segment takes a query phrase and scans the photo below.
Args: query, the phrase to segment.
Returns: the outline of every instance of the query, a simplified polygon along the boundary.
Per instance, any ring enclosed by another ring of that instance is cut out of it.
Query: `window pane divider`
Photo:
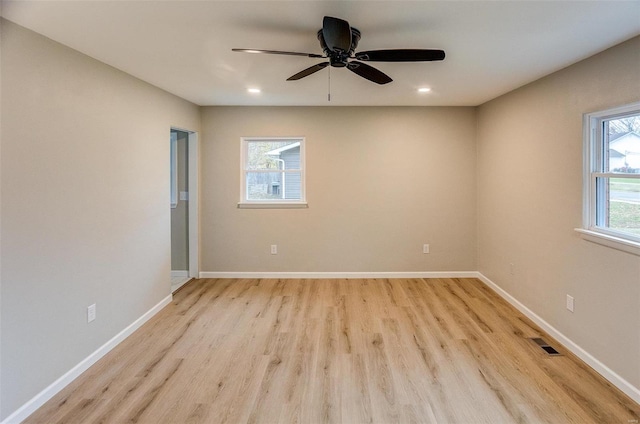
[[[240,209],[299,209],[308,208],[307,202],[297,202],[289,200],[271,200],[267,201],[257,201],[239,202],[236,206]]]
[[[621,173],[594,172],[590,174],[593,175],[591,176],[598,178],[623,178],[636,179],[640,179],[640,174],[632,173]]]
[[[255,169],[257,170],[251,169],[246,169],[245,172],[249,172],[268,173],[275,173],[290,172],[294,172],[299,173],[303,171],[299,168],[293,168],[289,169]]]

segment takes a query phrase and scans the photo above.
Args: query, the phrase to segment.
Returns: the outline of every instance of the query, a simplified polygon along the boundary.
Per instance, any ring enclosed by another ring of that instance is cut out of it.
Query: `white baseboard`
[[[530,319],[561,344],[600,374],[611,383],[622,391],[636,402],[640,403],[640,389],[634,386],[612,370],[596,358],[540,317],[495,283],[478,271],[478,278],[485,284]]]
[[[199,272],[199,278],[251,278],[266,279],[271,278],[276,279],[344,279],[355,278],[359,279],[366,278],[471,278],[477,278],[479,274],[475,271],[462,271],[454,272],[446,271],[444,272]]]
[[[120,343],[172,301],[172,295],[169,295],[111,339],[55,381],[18,409],[11,414],[4,420],[0,424],[17,424],[24,420],[55,395],[59,392]]]
[[[171,273],[171,277],[189,277],[189,271],[187,270],[172,270]]]
[[[187,277],[185,277],[184,276],[183,281],[182,280],[179,284],[171,286],[172,293],[174,293],[179,289],[190,281],[191,281],[191,278]]]

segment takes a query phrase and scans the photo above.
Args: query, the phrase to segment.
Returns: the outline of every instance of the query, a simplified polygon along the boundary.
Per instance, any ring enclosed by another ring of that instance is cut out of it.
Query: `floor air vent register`
[[[547,343],[544,339],[540,338],[532,338],[530,339],[534,342],[549,355],[552,356],[560,356],[561,354],[554,348]]]

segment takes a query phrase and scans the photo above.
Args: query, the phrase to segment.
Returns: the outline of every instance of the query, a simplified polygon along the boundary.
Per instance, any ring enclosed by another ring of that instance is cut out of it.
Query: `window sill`
[[[582,238],[588,241],[602,245],[636,255],[640,257],[640,243],[617,237],[605,234],[590,230],[580,228],[576,228],[575,231],[579,233]]]
[[[305,202],[287,202],[277,203],[255,202],[240,202],[237,207],[240,209],[299,209],[308,208],[308,204]]]

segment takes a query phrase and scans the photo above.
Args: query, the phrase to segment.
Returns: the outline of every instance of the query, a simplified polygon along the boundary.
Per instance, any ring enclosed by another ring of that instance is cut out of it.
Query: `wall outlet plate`
[[[570,312],[574,312],[574,298],[571,296],[567,294],[566,297],[566,307]]]
[[[93,304],[87,307],[87,322],[91,322],[95,320],[96,318],[96,304]]]
[[[272,255],[276,255],[278,253],[277,246],[278,245],[271,245],[271,250],[270,250]]]

